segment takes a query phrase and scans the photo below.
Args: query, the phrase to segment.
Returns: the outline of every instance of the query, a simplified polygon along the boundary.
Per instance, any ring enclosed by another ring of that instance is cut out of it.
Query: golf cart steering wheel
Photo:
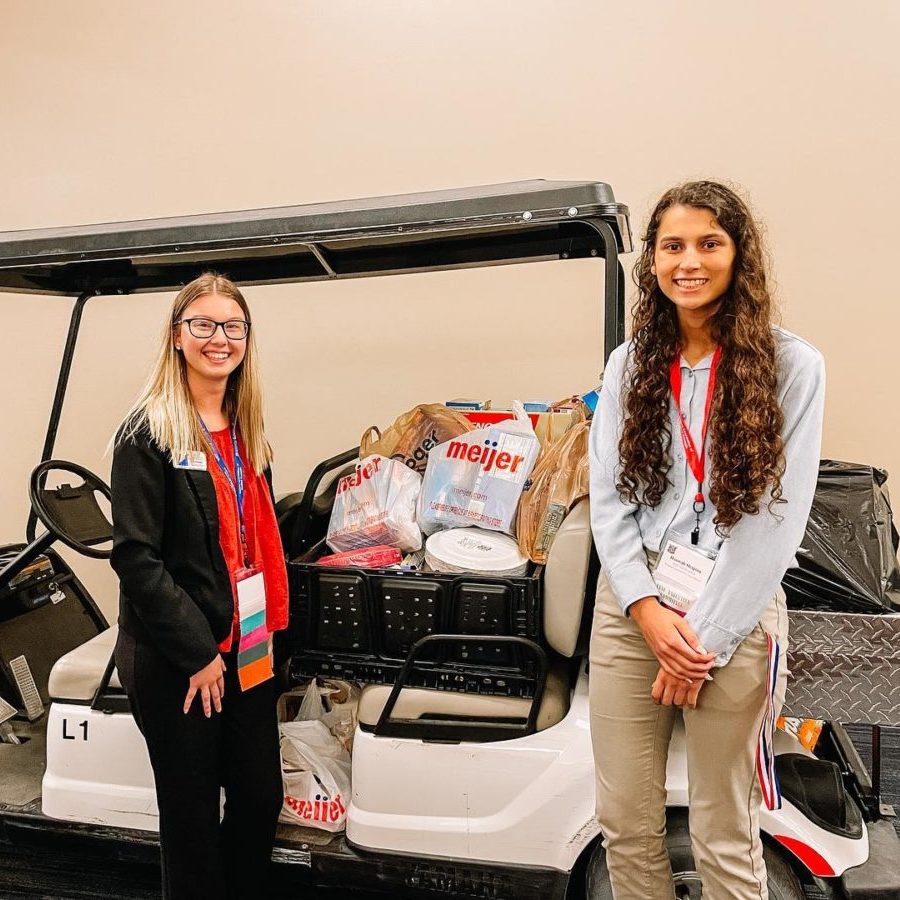
[[[79,553],[92,558],[109,559],[112,549],[98,549],[95,545],[110,542],[113,536],[111,524],[97,502],[95,492],[101,493],[111,502],[110,488],[97,476],[82,466],[62,460],[48,460],[39,464],[30,475],[29,495],[33,510],[51,535]],[[51,471],[61,471],[75,475],[82,479],[83,483],[74,488],[67,484],[51,489],[44,488],[46,474]]]

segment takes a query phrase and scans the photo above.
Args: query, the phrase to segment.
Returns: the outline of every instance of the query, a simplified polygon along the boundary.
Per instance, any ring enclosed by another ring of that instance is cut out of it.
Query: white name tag
[[[659,591],[660,603],[681,615],[686,615],[708,582],[714,568],[716,559],[715,554],[697,547],[684,544],[674,540],[668,540],[657,561],[653,576]]]
[[[235,577],[237,592],[239,620],[244,621],[260,613],[265,613],[266,607],[266,599],[264,577],[262,572],[254,569],[246,569],[236,573]],[[263,616],[263,625],[265,620]]]
[[[175,468],[199,471],[207,471],[207,458],[205,452],[201,451],[190,451],[187,455],[180,460],[176,460],[173,464]]]

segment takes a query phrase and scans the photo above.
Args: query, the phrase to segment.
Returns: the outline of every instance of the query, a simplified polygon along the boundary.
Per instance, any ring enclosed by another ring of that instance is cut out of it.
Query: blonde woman
[[[119,636],[115,656],[119,674],[149,751],[158,799],[164,898],[258,896],[267,875],[282,793],[270,635],[287,624],[287,582],[271,491],[271,449],[264,434],[261,396],[249,308],[237,286],[223,276],[205,273],[179,291],[165,325],[154,372],[116,436],[111,481],[114,540],[111,562],[120,580]],[[225,811],[220,823],[220,787],[225,789]]]

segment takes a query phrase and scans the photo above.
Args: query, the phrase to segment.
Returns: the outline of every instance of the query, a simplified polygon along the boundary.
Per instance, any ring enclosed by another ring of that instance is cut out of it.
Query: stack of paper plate
[[[502,533],[471,527],[465,527],[436,532],[426,540],[426,562],[433,571],[452,573],[469,573],[496,576],[516,576],[525,574],[529,560],[520,552],[516,540]]]

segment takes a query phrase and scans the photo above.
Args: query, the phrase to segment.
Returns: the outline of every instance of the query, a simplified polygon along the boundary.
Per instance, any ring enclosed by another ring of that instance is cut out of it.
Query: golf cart
[[[315,567],[337,477],[356,459],[356,447],[317,465],[303,491],[283,499],[277,507],[289,561],[291,624],[278,638],[276,657],[284,691],[315,675],[337,675],[363,684],[352,754],[352,788],[345,833],[333,835],[300,826],[281,826],[273,858],[298,879],[418,897],[432,893],[477,898],[612,897],[594,808],[594,774],[589,730],[586,637],[599,565],[593,552],[587,500],[565,518],[546,564],[517,577]],[[116,631],[54,546],[57,540],[87,556],[102,557],[112,529],[96,498],[110,493],[99,477],[52,455],[83,308],[92,296],[175,290],[205,269],[216,268],[244,286],[596,257],[604,269],[604,360],[624,337],[624,283],[619,254],[632,251],[628,212],[605,183],[529,181],[488,187],[255,211],[0,234],[0,290],[76,297],[41,461],[32,474],[26,542],[0,547],[0,696],[10,708],[0,749],[0,829],[8,845],[100,843],[124,859],[155,850],[156,808],[150,763],[111,660]],[[900,898],[900,847],[873,783],[843,728],[836,720],[826,726],[814,754],[785,732],[777,733],[776,753],[784,800],[780,810],[760,809],[771,898]],[[701,896],[687,831],[687,780],[683,732],[675,730],[667,774],[670,851],[680,897]],[[826,698],[801,674],[803,715],[841,694],[831,681]],[[403,614],[417,606],[431,611],[420,627]],[[878,724],[900,724],[894,706],[878,712]],[[794,660],[803,660],[804,644],[793,637]],[[61,471],[67,480],[51,487],[50,473]],[[337,619],[334,613],[350,609],[358,615]]]

